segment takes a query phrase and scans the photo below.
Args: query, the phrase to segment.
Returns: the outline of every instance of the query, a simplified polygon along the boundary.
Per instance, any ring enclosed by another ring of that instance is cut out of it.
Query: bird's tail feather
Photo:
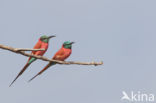
[[[16,77],[9,86],[9,87],[16,81],[19,76],[23,74],[23,72],[27,69],[30,64],[36,60],[36,58],[29,58],[28,62],[27,63],[23,68],[18,74]]]
[[[36,78],[37,76],[41,74],[51,66],[57,64],[54,62],[47,64],[42,70],[33,77],[27,82],[29,82]]]
[[[23,68],[18,74],[14,80],[12,82],[9,87],[15,82],[20,75],[22,75],[23,72],[27,69],[30,64],[27,63]]]

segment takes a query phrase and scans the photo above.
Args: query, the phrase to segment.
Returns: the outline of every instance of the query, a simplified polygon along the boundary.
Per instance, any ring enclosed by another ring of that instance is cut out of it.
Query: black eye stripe
[[[47,38],[41,38],[41,40],[45,40]]]

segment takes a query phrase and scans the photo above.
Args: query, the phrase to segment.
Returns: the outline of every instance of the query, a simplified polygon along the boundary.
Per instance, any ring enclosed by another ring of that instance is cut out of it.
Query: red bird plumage
[[[43,51],[32,51],[32,53],[30,54],[41,56],[43,56],[46,51],[47,51],[48,47],[49,39],[53,37],[56,37],[54,36],[48,36],[50,37],[46,36],[41,36],[43,37],[40,37],[38,41],[34,47],[33,49],[46,49]],[[16,80],[19,76],[23,74],[23,72],[27,69],[30,64],[36,60],[37,59],[33,57],[29,57],[28,61],[27,62],[23,68],[18,74],[16,77],[10,85],[11,86]]]
[[[67,58],[69,57],[72,52],[72,50],[70,49],[64,48],[62,45],[62,48],[56,53],[52,59],[57,60],[63,61]]]
[[[71,50],[72,44],[75,42],[71,42],[68,41],[64,42],[64,43],[59,51],[57,52],[56,53],[52,59],[57,60],[63,61],[68,58],[71,54],[72,52],[72,48]],[[37,74],[32,78],[29,80],[29,82],[39,75],[41,74],[51,66],[57,64],[55,62],[51,62],[49,63]]]

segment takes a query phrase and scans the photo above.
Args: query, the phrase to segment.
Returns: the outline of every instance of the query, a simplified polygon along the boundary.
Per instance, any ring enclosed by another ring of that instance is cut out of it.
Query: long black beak
[[[48,39],[55,37],[57,36],[53,35],[51,36],[49,36]]]
[[[69,44],[74,44],[76,42],[72,42]]]

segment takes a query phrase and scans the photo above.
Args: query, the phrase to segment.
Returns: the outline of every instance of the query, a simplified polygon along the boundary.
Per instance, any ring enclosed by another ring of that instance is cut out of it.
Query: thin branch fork
[[[61,61],[57,60],[49,59],[43,56],[39,56],[26,53],[23,51],[42,51],[45,49],[31,49],[19,48],[15,48],[3,45],[0,44],[0,48],[6,50],[19,54],[29,57],[33,57],[44,61],[55,62],[59,64],[64,64],[69,65],[70,64],[85,65],[93,65],[97,66],[98,65],[102,65],[103,64],[102,60],[101,62],[81,62],[67,61]]]

